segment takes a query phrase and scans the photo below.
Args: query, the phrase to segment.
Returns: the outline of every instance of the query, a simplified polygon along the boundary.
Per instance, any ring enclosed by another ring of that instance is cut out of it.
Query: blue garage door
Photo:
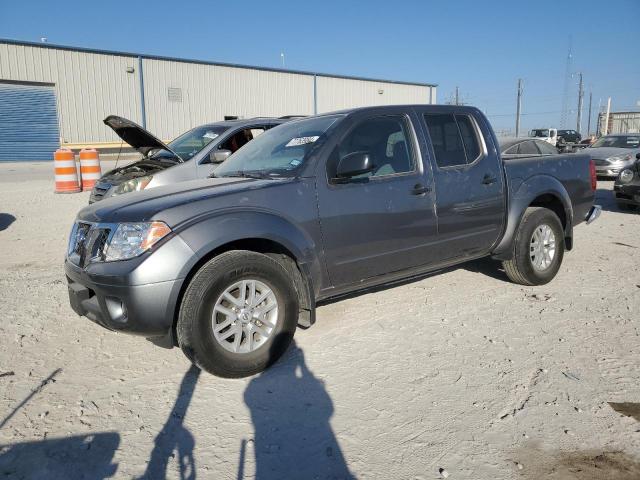
[[[59,147],[59,134],[55,94],[53,86],[25,85],[0,83],[0,161],[37,160],[52,160],[54,151]]]

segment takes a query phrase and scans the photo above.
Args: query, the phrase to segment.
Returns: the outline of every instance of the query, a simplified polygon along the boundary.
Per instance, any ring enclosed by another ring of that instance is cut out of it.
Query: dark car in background
[[[579,143],[582,139],[581,134],[574,130],[558,130],[558,143]]]
[[[558,150],[548,142],[529,137],[515,138],[517,137],[503,137],[499,139],[500,151],[503,159],[509,159],[531,157],[547,155],[553,155],[558,154]]]
[[[633,165],[623,169],[615,180],[614,188],[614,192],[617,204],[620,209],[628,209],[635,210],[640,208],[640,153],[636,153],[635,160]]]

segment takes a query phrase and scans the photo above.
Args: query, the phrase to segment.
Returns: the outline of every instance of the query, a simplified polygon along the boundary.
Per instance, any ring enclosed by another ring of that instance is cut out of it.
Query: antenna
[[[572,77],[572,63],[573,59],[572,52],[572,38],[573,37],[569,36],[569,46],[568,53],[566,61],[566,66],[564,84],[563,94],[562,101],[562,106],[560,120],[560,128],[565,128],[568,119],[569,107],[568,101],[569,99],[569,91],[571,83]]]

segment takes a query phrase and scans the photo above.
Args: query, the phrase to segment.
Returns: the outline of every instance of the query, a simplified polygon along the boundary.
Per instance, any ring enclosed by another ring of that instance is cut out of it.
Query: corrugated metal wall
[[[143,56],[142,64],[147,128],[162,139],[169,140],[193,126],[206,122],[222,120],[226,114],[242,117],[314,114],[314,100],[319,113],[356,106],[409,103],[435,103],[435,87],[317,75],[316,85],[317,99],[314,99],[314,74],[302,72],[286,72],[236,66],[218,65]],[[138,55],[129,53],[81,51],[50,45],[25,44],[0,41],[0,81],[39,82],[53,84],[57,97],[61,142],[65,144],[91,144],[120,141],[101,121],[108,115],[116,114],[142,124]]]
[[[617,133],[640,133],[640,112],[611,112],[609,118],[609,124],[608,133],[612,134]],[[599,132],[604,132],[606,114],[600,112],[599,117]]]
[[[137,67],[136,57],[116,56],[49,48],[44,48],[0,43],[0,80],[26,81],[48,83],[54,83],[57,97],[60,127],[60,133],[63,143],[74,143],[116,141],[118,137],[102,123],[102,119],[111,114],[121,115],[134,121],[140,122],[140,106],[138,76],[127,72],[127,67]]]
[[[143,59],[143,64],[147,121],[147,128],[161,138],[166,139],[172,138],[189,128],[208,122],[223,120],[226,114],[248,118],[258,116],[280,116],[292,114],[313,115],[313,76],[221,66],[148,59]],[[173,90],[173,101],[169,97],[169,88],[180,90]],[[180,94],[180,101],[174,101]]]
[[[431,87],[426,86],[348,79],[333,77],[317,76],[317,85],[318,113],[369,105],[412,104],[435,103],[435,98],[430,103]]]

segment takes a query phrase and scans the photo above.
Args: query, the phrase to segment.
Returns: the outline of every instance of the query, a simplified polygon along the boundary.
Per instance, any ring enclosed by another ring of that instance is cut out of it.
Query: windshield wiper
[[[241,171],[233,172],[223,175],[219,175],[211,174],[217,178],[232,177],[248,178],[261,179],[273,179],[279,176],[278,174],[266,172],[258,170],[251,171]]]

